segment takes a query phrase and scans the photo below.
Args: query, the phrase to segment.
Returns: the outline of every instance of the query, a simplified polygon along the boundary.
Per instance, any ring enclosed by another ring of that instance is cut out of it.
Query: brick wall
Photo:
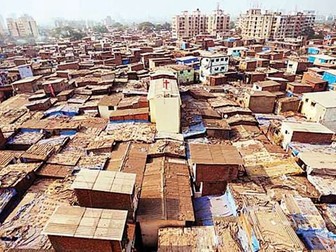
[[[253,112],[256,113],[272,113],[274,109],[275,101],[275,97],[256,96],[255,97],[251,96],[249,100],[248,108]]]
[[[53,247],[56,251],[69,252],[77,251],[84,252],[108,251],[115,252],[121,252],[122,250],[121,242],[104,240],[91,239],[77,238],[71,237],[53,236],[49,235],[48,237]]]
[[[75,189],[75,193],[78,200],[80,206],[84,207],[88,207],[108,209],[127,210],[131,212],[133,212],[133,210],[132,195],[114,193],[98,191],[91,190]]]
[[[292,138],[291,142],[310,143],[314,144],[319,143],[326,143],[330,144],[332,141],[333,134],[312,133],[306,132],[294,132]]]
[[[196,182],[220,182],[218,181],[228,182],[233,180],[237,178],[238,174],[238,165],[208,165],[198,164],[196,167]]]

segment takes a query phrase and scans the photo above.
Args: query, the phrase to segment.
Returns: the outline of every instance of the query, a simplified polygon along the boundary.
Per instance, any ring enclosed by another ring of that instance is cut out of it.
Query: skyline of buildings
[[[28,15],[25,15],[15,19],[13,18],[7,18],[7,28],[10,35],[11,36],[15,38],[33,37],[37,37],[39,36],[37,23],[36,22],[32,17]]]
[[[219,4],[217,9],[209,13],[202,12],[200,9],[192,12],[184,11],[180,14],[173,16],[172,27],[173,37],[177,38],[186,37],[192,37],[201,34],[206,34],[215,35],[228,33],[230,29],[230,21],[234,21],[237,27],[241,28],[243,38],[268,38],[270,39],[299,36],[304,28],[313,27],[315,22],[327,21],[331,22],[335,20],[335,16],[331,15],[324,16],[316,15],[315,11],[297,11],[294,13],[286,13],[275,11],[256,9],[250,9],[238,17],[233,18],[230,14],[219,8]],[[26,14],[18,18],[6,18],[7,24],[0,18],[0,34],[9,34],[16,38],[32,36],[38,38],[38,24],[32,16]],[[55,19],[52,27],[72,26],[80,28],[86,28],[102,24],[106,26],[110,26],[119,21],[109,15],[99,21],[89,20],[70,20],[62,18]]]
[[[264,12],[260,9],[250,9],[244,14],[240,15],[237,22],[237,27],[241,29],[241,33],[242,37],[248,39],[252,38],[263,39],[271,39],[291,37],[296,37],[301,36],[303,31],[309,28],[313,28],[315,23],[315,11],[298,12],[289,14],[284,14],[280,12],[266,11]]]
[[[198,9],[190,13],[187,11],[182,12],[182,14],[174,16],[172,22],[172,29],[173,37],[179,38],[184,37],[193,37],[200,34],[208,33],[214,35],[218,33],[227,32],[229,29],[230,16],[224,13],[224,11],[220,9],[215,10],[212,14],[207,14],[203,13]]]
[[[51,2],[39,0],[32,0],[26,1],[13,0],[2,3],[0,14],[7,18],[13,13],[22,14],[26,13],[32,16],[41,25],[50,24],[50,18],[81,19],[101,20],[101,17],[111,16],[116,20],[123,20],[126,22],[139,22],[149,20],[153,20],[160,22],[170,20],[172,16],[184,10],[194,10],[198,8],[204,12],[209,13],[216,8],[217,2],[219,2],[222,8],[233,17],[238,15],[250,8],[259,8],[277,11],[293,11],[299,9],[315,9],[320,14],[327,15],[331,13],[335,13],[333,2],[329,0],[321,0],[317,6],[315,0],[305,0],[303,5],[301,0],[283,1],[255,0],[231,1],[207,1],[205,2],[200,0],[173,2],[156,3],[149,0],[136,1],[132,0],[118,1],[111,1],[97,0],[93,2],[80,0],[71,1],[59,0],[57,5],[52,4]],[[19,4],[14,3],[19,1]]]

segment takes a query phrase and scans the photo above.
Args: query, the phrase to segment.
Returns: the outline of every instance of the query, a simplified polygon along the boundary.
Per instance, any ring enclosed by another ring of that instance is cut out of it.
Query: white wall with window
[[[229,67],[229,57],[224,55],[215,55],[207,57],[203,57],[201,61],[200,74],[200,81],[205,82],[209,76],[227,72]]]

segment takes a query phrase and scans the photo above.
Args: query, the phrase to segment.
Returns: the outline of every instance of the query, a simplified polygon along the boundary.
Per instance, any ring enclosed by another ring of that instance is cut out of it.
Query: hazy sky
[[[117,21],[162,20],[170,20],[171,16],[185,10],[192,10],[199,8],[204,12],[209,12],[216,8],[217,2],[219,2],[221,7],[227,12],[233,15],[237,15],[250,7],[258,5],[263,9],[286,10],[316,10],[322,14],[336,13],[336,0],[0,0],[0,14],[5,18],[13,14],[20,15],[24,13],[30,14],[40,23],[50,22],[54,17],[60,17],[70,19],[87,19],[100,20],[109,15]]]

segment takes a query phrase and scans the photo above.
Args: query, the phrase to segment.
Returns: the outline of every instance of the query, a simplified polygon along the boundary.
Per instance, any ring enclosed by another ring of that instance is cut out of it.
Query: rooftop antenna
[[[221,10],[220,9],[220,4],[221,3],[217,2],[217,11]]]

